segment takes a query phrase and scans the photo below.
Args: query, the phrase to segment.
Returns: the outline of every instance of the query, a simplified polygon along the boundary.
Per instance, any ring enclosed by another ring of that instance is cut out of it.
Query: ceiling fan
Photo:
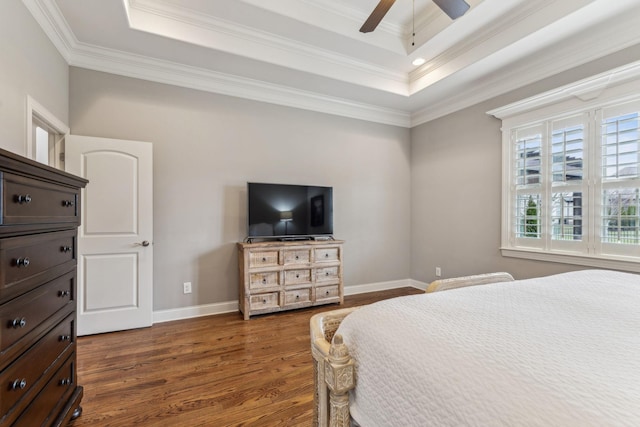
[[[365,33],[371,32],[376,28],[393,4],[394,4],[395,0],[380,0],[378,4],[360,29],[360,32]],[[431,0],[450,17],[453,21],[463,15],[471,7],[463,0]]]

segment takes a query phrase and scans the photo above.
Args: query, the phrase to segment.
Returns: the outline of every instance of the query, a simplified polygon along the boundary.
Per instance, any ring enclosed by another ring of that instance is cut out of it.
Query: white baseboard
[[[238,312],[238,301],[230,301],[220,303],[200,305],[181,308],[153,311],[153,323],[161,323],[165,322],[199,317],[234,312]],[[394,281],[380,282],[368,284],[346,286],[344,289],[345,296],[354,295],[371,292],[381,291],[406,287],[412,287],[422,290],[426,289],[428,284],[411,279],[405,279]]]
[[[199,317],[234,312],[238,312],[239,309],[237,300],[225,302],[172,309],[155,311],[153,313],[153,323],[158,323]]]
[[[355,295],[364,293],[381,291],[406,287],[412,287],[424,290],[426,289],[426,285],[422,286],[421,283],[412,279],[403,279],[405,280],[400,280],[358,285],[346,286],[344,289],[345,296],[351,295]]]

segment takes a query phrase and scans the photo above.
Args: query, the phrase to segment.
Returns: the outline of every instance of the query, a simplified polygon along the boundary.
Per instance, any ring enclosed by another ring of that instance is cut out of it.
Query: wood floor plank
[[[188,426],[307,426],[311,424],[313,408],[313,372],[309,333],[309,319],[314,313],[340,308],[332,305],[255,317],[245,322],[239,312],[157,324],[148,328],[78,338],[78,383],[84,387],[83,415],[71,423],[72,427]],[[345,297],[344,307],[363,305],[389,298],[423,292],[412,288],[399,289]]]

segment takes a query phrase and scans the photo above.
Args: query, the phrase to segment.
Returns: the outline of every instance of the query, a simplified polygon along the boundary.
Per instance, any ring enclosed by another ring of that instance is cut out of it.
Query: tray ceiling
[[[366,34],[358,31],[379,0],[146,0],[22,0],[70,65],[219,93],[405,127],[413,126],[636,44],[640,43],[640,0],[466,0],[472,7],[464,16],[452,22],[431,0],[397,0],[376,31]],[[420,67],[411,64],[418,56],[426,60]]]

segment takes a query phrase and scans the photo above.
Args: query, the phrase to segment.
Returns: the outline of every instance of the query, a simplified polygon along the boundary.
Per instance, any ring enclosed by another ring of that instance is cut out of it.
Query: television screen
[[[294,237],[310,237],[324,235],[331,235],[333,231],[333,220],[332,187],[259,183],[247,183],[248,199],[248,238],[265,237],[275,237],[279,238]]]

